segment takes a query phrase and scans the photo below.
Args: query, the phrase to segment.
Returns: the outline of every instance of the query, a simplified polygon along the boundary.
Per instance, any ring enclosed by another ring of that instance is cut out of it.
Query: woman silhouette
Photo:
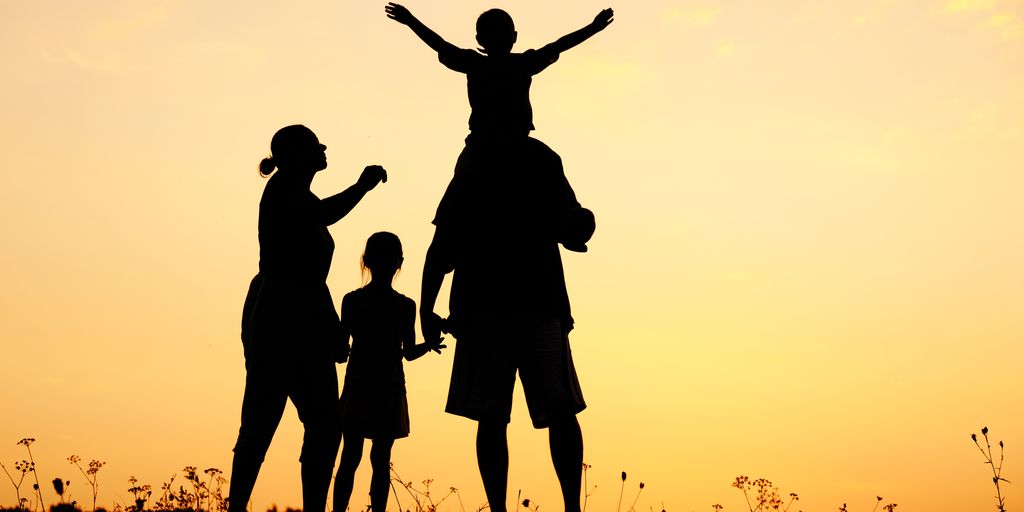
[[[299,124],[281,128],[271,140],[271,156],[260,163],[260,175],[269,176],[259,207],[260,272],[253,279],[243,308],[242,333],[246,370],[246,381],[238,439],[235,446],[230,487],[229,512],[245,512],[261,465],[283,413],[287,400],[291,399],[305,428],[300,462],[304,511],[323,511],[340,440],[336,411],[338,385],[333,353],[340,327],[326,281],[335,245],[327,227],[344,217],[378,183],[387,179],[383,167],[366,166],[356,183],[342,192],[321,200],[309,190],[314,175],[327,167],[325,147],[311,130]]]

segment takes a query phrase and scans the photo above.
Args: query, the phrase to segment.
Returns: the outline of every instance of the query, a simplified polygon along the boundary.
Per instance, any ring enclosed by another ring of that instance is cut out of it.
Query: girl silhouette
[[[365,286],[345,295],[341,305],[341,341],[338,345],[337,362],[348,362],[344,386],[339,405],[344,442],[334,490],[334,511],[346,511],[352,490],[354,475],[362,456],[364,438],[372,440],[370,459],[372,468],[370,496],[372,510],[383,512],[386,507],[390,477],[390,455],[395,439],[406,437],[410,430],[402,358],[412,361],[433,350],[439,353],[444,346],[439,338],[433,343],[415,344],[416,302],[394,290],[392,282],[403,261],[401,242],[395,234],[379,231],[368,239],[361,263],[364,274],[369,271],[370,281]],[[353,342],[349,348],[349,336]]]
[[[339,440],[335,408],[338,386],[332,347],[340,327],[326,281],[335,245],[327,227],[347,215],[364,195],[387,177],[382,166],[366,166],[356,183],[338,194],[321,200],[309,190],[314,174],[327,168],[326,148],[306,126],[294,125],[282,128],[272,137],[271,156],[260,162],[260,175],[269,176],[259,207],[260,272],[252,280],[243,309],[242,333],[246,370],[246,382],[241,414],[241,424],[234,452],[230,489],[229,512],[245,512],[260,468],[284,410],[287,400],[291,399],[305,428],[300,459],[304,510],[324,511]]]

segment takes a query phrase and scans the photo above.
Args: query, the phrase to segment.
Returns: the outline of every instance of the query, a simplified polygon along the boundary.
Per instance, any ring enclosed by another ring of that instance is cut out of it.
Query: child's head
[[[491,9],[481,14],[476,23],[477,41],[488,55],[500,55],[510,53],[513,45],[516,41],[517,35],[512,18],[506,11],[499,9]]]
[[[364,272],[369,271],[372,278],[382,279],[390,281],[401,267],[404,260],[401,242],[397,236],[389,232],[376,232],[368,238],[361,262],[361,268]]]

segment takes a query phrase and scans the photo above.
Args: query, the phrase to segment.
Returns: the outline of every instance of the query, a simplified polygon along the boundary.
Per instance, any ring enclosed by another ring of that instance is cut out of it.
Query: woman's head
[[[477,41],[488,55],[509,54],[518,36],[512,18],[506,11],[499,9],[490,9],[479,16],[476,23]]]
[[[361,262],[361,267],[364,272],[369,271],[371,275],[377,278],[390,280],[401,267],[404,260],[401,242],[397,236],[389,232],[376,232],[368,238]]]
[[[259,166],[260,175],[268,176],[276,169],[288,172],[293,170],[301,172],[316,172],[326,168],[326,146],[320,143],[316,135],[308,128],[302,125],[290,125],[278,130],[273,137],[271,143],[271,156],[263,159]]]

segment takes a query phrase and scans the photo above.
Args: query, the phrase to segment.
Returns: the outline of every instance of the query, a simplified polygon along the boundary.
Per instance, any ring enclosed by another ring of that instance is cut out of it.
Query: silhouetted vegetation
[[[211,467],[201,471],[195,466],[186,466],[183,470],[183,482],[175,485],[179,475],[173,474],[160,487],[160,495],[153,500],[153,488],[133,476],[129,478],[131,503],[115,503],[110,512],[227,512],[229,498],[223,494],[223,485],[228,482],[221,470]],[[84,512],[70,496],[71,481],[56,478],[51,480],[58,502],[46,507],[42,501],[42,493],[37,484],[32,486],[31,499],[21,495],[22,485],[31,476],[30,481],[38,481],[35,463],[29,447],[36,439],[24,438],[17,445],[25,446],[29,459],[15,462],[13,474],[6,465],[0,464],[15,490],[18,506],[0,508],[0,512]],[[450,487],[443,494],[432,491],[433,478],[416,482],[404,480],[391,465],[390,487],[399,512],[439,512],[444,504],[451,504],[448,508],[463,512],[467,510],[456,487]],[[772,482],[763,478],[754,479],[740,475],[730,485],[742,492],[748,512],[790,512],[800,499],[796,492],[784,493]],[[979,434],[973,432],[970,437],[983,456],[992,473],[998,512],[1006,512],[1005,498],[1001,484],[1012,483],[1002,476],[1005,442],[998,441],[998,457],[993,456],[988,427],[983,427]],[[97,474],[105,463],[93,459],[87,471],[78,464],[81,459],[74,455],[66,459],[78,467],[92,487],[93,512],[109,512],[95,506],[98,491]],[[637,512],[636,505],[646,485],[640,482],[628,508],[621,508],[626,491],[627,473],[621,472],[621,485],[616,512]],[[521,490],[516,498],[516,511],[540,512],[540,503],[522,496]],[[871,512],[894,512],[898,505],[876,495]],[[588,499],[596,490],[596,485],[588,488],[587,473],[593,466],[584,463],[583,508],[585,512]],[[265,512],[303,512],[290,506],[282,509],[273,505]],[[473,508],[471,512],[482,512],[490,507],[486,502]],[[838,507],[838,512],[856,512],[844,503]],[[720,504],[712,504],[713,512],[720,512],[727,508]],[[660,512],[666,512],[663,505]]]

